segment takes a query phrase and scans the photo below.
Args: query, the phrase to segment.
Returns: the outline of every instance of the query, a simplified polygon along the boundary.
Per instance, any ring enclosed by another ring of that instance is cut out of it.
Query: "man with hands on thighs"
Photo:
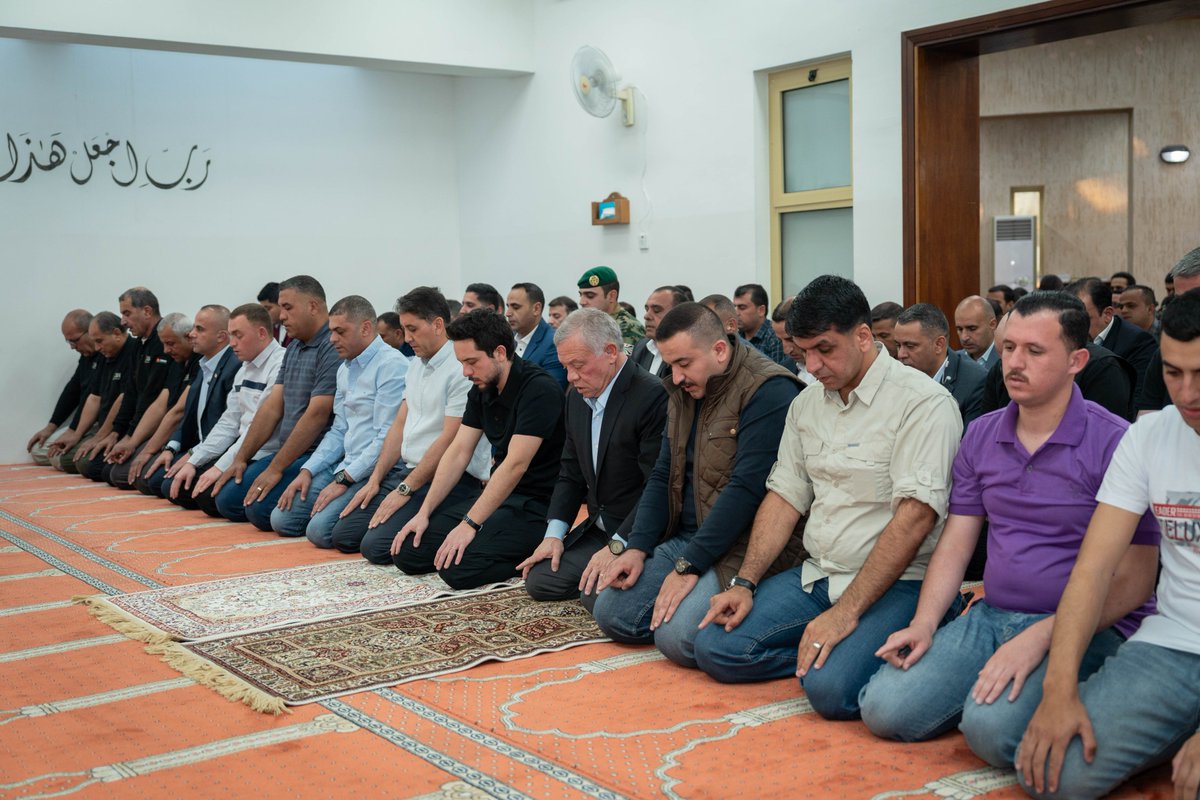
[[[693,642],[710,599],[740,567],[753,514],[761,499],[789,406],[801,388],[797,377],[726,331],[719,317],[703,305],[689,302],[676,306],[663,317],[656,330],[656,343],[665,363],[671,364],[667,423],[657,460],[643,491],[625,550],[601,573],[593,613],[601,629],[614,640],[627,643],[654,643],[665,656],[684,666],[696,667]],[[777,561],[780,569],[795,563],[796,552],[787,552]]]
[[[920,586],[948,501],[951,464],[961,436],[962,423],[956,402],[942,386],[893,359],[871,334],[871,310],[860,288],[847,279],[826,275],[813,280],[795,297],[786,328],[804,357],[805,368],[821,383],[809,386],[789,408],[776,463],[766,483],[767,494],[756,516],[745,561],[725,592],[713,598],[696,642],[696,659],[701,669],[721,682],[745,682],[797,675],[814,709],[825,718],[850,719],[858,717],[858,693],[883,662],[873,655],[890,634],[912,618]],[[807,557],[803,564],[780,573],[757,585],[774,559],[789,543],[800,517],[807,516],[803,539]]]
[[[959,726],[977,755],[996,766],[1007,767],[1040,697],[1055,610],[1096,504],[1095,494],[1128,423],[1084,398],[1073,379],[1088,361],[1086,311],[1077,299],[1063,292],[1036,292],[1020,299],[1012,312],[1001,351],[1006,384],[1014,402],[973,422],[955,459],[948,521],[931,560],[910,627],[892,634],[875,655],[887,660],[859,695],[864,721],[875,735],[905,741],[924,741]],[[1145,601],[1153,588],[1158,556],[1156,522],[1148,513],[1140,521],[1134,544],[1122,557],[1103,615],[1078,673],[1082,679],[1097,670],[1154,607]],[[986,517],[989,522],[985,583],[988,595],[938,631],[938,624],[956,598]]]

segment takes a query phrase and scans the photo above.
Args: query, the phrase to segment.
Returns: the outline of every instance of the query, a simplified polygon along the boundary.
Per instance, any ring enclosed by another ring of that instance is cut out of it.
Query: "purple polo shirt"
[[[1018,405],[1014,403],[976,419],[967,430],[954,463],[949,513],[987,517],[989,523],[987,560],[984,578],[987,603],[997,608],[1024,613],[1055,613],[1097,502],[1096,497],[1110,459],[1129,423],[1083,397],[1077,385],[1073,385],[1071,401],[1056,431],[1032,456],[1016,437]],[[1138,525],[1132,544],[1158,546],[1159,528],[1151,512],[1146,513]],[[1154,611],[1154,598],[1115,625],[1126,638],[1136,630],[1142,618]]]

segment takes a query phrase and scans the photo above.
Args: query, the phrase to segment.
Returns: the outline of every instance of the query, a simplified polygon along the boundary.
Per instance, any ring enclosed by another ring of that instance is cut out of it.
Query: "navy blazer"
[[[559,361],[553,339],[555,331],[545,320],[541,318],[526,348],[522,358],[540,366],[553,377],[557,380],[561,387],[566,388],[567,384],[566,372]]]
[[[183,418],[172,436],[173,440],[181,443],[182,453],[190,450],[210,431],[225,411],[227,397],[233,387],[234,379],[241,363],[229,346],[218,362],[207,392],[205,407],[198,428],[196,414],[200,393],[198,381],[194,381],[189,390]],[[198,378],[202,379],[203,372],[199,372]]]
[[[950,350],[948,354],[948,361],[940,383],[950,392],[959,405],[965,431],[967,425],[982,414],[982,404],[987,371],[963,352]]]

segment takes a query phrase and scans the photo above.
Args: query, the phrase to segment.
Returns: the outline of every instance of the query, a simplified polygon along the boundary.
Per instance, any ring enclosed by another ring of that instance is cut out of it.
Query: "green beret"
[[[597,266],[585,272],[579,280],[577,284],[578,288],[593,288],[614,283],[618,281],[615,271],[607,266]]]

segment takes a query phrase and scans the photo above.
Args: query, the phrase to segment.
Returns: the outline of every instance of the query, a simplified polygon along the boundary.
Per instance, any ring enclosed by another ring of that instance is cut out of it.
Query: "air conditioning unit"
[[[1036,216],[994,216],[993,235],[994,257],[994,279],[996,284],[1005,284],[1014,288],[1021,287],[1032,290],[1035,286],[1036,254]]]

